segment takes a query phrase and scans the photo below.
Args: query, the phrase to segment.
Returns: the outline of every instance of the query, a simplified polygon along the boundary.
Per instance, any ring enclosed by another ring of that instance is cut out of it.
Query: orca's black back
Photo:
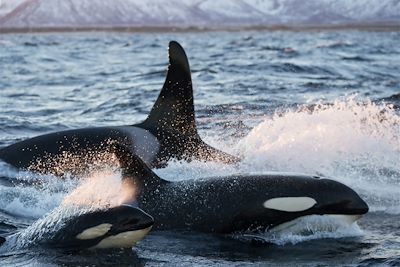
[[[23,169],[29,168],[33,164],[41,164],[45,161],[52,160],[56,156],[66,156],[72,154],[87,153],[102,148],[102,149],[107,148],[114,141],[129,144],[126,134],[115,128],[100,127],[98,128],[87,128],[57,132],[39,136],[16,143],[1,149],[0,152],[0,159],[18,168]]]

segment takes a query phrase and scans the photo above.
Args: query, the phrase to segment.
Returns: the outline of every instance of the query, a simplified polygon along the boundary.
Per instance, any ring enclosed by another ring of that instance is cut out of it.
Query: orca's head
[[[245,179],[251,186],[243,184],[241,189],[242,203],[238,203],[236,208],[240,209],[233,220],[234,230],[247,229],[253,230],[256,229],[263,230],[280,229],[291,224],[293,220],[310,215],[330,215],[348,223],[352,223],[368,212],[368,206],[355,191],[343,184],[333,180],[316,177],[292,175],[271,175],[267,176],[255,176]]]
[[[142,239],[150,230],[155,221],[151,216],[139,208],[127,205],[123,205],[105,210],[100,210],[87,213],[71,219],[65,223],[64,227],[57,232],[49,243],[53,246],[73,249],[124,248],[129,248]]]

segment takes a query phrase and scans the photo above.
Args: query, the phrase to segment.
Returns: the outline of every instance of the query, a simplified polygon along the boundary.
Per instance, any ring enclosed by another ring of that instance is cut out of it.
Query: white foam
[[[267,118],[251,131],[244,139],[240,140],[237,150],[253,168],[264,169],[266,165],[273,169],[290,171],[311,172],[318,170],[332,173],[336,163],[343,163],[347,165],[350,161],[357,164],[357,160],[363,160],[367,157],[379,158],[383,166],[392,166],[397,162],[392,161],[400,154],[400,130],[398,126],[400,122],[400,118],[390,106],[378,106],[370,102],[365,104],[359,103],[351,99],[343,102],[337,101],[332,105],[319,104],[311,111],[304,109],[290,111]]]
[[[205,162],[196,160],[189,162],[183,161],[171,160],[166,168],[160,169],[154,169],[153,171],[158,175],[164,179],[172,181],[179,181],[191,179],[196,179],[208,177],[221,176],[225,176],[228,174],[232,174],[237,173],[240,171],[237,167],[239,166],[227,165],[222,163],[214,162]]]
[[[291,227],[283,231],[276,233],[265,233],[264,238],[269,242],[280,245],[289,244],[295,244],[306,241],[325,238],[337,238],[361,236],[364,234],[356,222],[350,225],[334,218],[328,216],[324,216],[312,215],[314,216],[309,216],[299,219],[297,223]]]
[[[17,177],[18,179],[34,183],[34,186],[28,186],[21,183],[15,186],[8,186],[0,185],[0,205],[2,210],[8,213],[29,218],[38,218],[58,206],[67,192],[76,186],[76,181],[72,180],[66,177],[63,181],[57,177],[51,176],[37,175],[27,172],[13,172],[6,168],[1,169],[1,175],[9,177]]]
[[[255,239],[260,240],[266,243],[271,243],[279,245],[295,244],[306,241],[325,238],[337,238],[363,236],[363,232],[356,223],[349,224],[347,221],[339,220],[334,216],[330,216],[310,215],[312,216],[307,216],[296,219],[289,227],[276,231],[272,231],[261,234],[243,234],[234,236],[234,238],[246,241]]]

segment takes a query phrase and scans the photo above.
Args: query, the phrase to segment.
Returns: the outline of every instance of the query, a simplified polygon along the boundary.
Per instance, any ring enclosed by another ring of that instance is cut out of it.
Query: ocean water
[[[101,33],[97,32],[0,35],[0,147],[44,133],[80,127],[133,124],[142,121],[147,115],[163,84],[167,62],[167,47],[170,40],[178,40],[186,49],[192,69],[196,117],[200,134],[206,142],[220,149],[242,157],[244,161],[234,166],[215,163],[170,161],[166,168],[156,170],[157,174],[168,180],[196,179],[202,177],[240,173],[289,172],[325,175],[353,187],[370,205],[370,212],[354,225],[345,226],[326,218],[313,217],[278,235],[261,234],[256,237],[241,235],[215,235],[185,232],[154,231],[131,250],[123,250],[71,253],[38,247],[34,242],[75,211],[63,207],[69,203],[80,202],[100,205],[117,204],[122,193],[118,170],[107,170],[81,181],[48,176],[44,185],[11,187],[0,182],[0,235],[18,234],[13,243],[0,248],[0,266],[282,266],[400,266],[400,74],[400,32],[348,31],[259,31],[183,33]],[[0,161],[0,177],[33,179],[35,174],[15,171]]]

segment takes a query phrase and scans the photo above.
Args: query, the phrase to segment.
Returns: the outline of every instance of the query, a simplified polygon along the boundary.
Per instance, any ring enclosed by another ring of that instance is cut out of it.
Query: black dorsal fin
[[[191,136],[198,136],[197,132],[195,120],[191,74],[188,60],[185,52],[181,45],[175,41],[171,41],[169,44],[169,64],[166,79],[158,98],[153,107],[148,117],[143,123],[145,125],[152,125],[164,129],[168,128],[174,131]]]
[[[136,155],[127,147],[117,143],[112,145],[111,151],[117,158],[119,162],[120,166],[122,170],[122,174],[125,180],[136,181],[146,186],[157,186],[163,184],[169,183],[169,182],[161,178],[156,174]]]
[[[228,163],[239,162],[238,158],[218,150],[210,146],[203,142],[198,134],[195,120],[195,116],[191,75],[189,64],[185,51],[180,44],[175,41],[169,42],[169,64],[166,79],[162,89],[148,117],[140,126],[165,139],[164,143],[163,155],[167,160],[172,157],[191,159],[195,158],[203,160],[209,160],[220,161]],[[174,136],[175,141],[169,138]]]

